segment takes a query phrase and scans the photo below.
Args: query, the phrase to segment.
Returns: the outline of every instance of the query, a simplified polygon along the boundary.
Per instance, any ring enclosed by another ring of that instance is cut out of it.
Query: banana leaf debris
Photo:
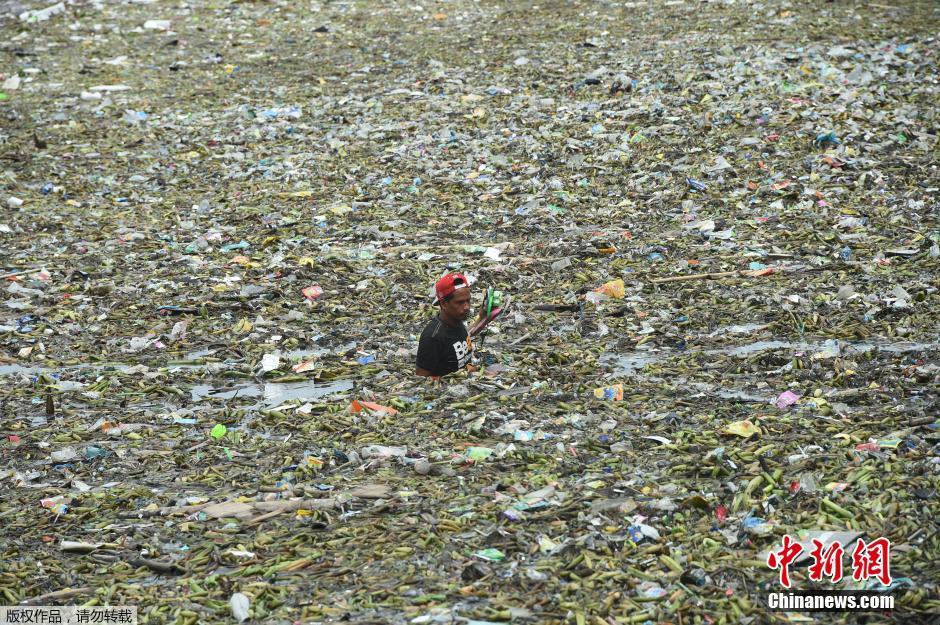
[[[939,612],[940,422],[940,214],[937,166],[940,5],[929,1],[799,3],[782,0],[542,2],[205,1],[117,0],[110,2],[17,0],[0,3],[0,587],[5,605],[137,606],[140,623],[617,623],[924,622]],[[891,613],[771,612],[764,599],[782,588],[767,559],[787,535],[807,546],[841,540],[846,549],[858,539],[890,539],[891,586],[874,579],[812,582],[804,553],[790,570],[796,588],[868,589],[896,597]],[[511,296],[511,305],[476,343],[476,368],[432,384],[413,375],[418,333],[433,314],[431,285],[450,269],[473,277],[475,307],[488,286]]]

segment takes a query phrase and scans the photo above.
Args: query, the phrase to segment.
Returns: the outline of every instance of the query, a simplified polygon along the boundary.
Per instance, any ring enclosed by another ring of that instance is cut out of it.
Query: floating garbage
[[[29,2],[17,0],[0,20],[0,313],[0,535],[4,605],[135,606],[140,623],[495,623],[567,625],[630,623],[762,623],[782,620],[927,622],[940,611],[937,580],[940,211],[938,207],[937,5],[930,2],[497,2]],[[891,593],[891,614],[772,612],[765,599],[778,589],[783,537],[803,549],[788,570],[794,590],[810,590],[814,551],[844,554],[844,577],[833,589]],[[415,376],[420,333],[442,312],[433,285],[451,272],[466,276],[468,327],[496,315],[484,331],[464,338],[458,312],[441,343],[464,367],[438,379]],[[891,577],[852,578],[853,556],[870,563],[887,540]]]

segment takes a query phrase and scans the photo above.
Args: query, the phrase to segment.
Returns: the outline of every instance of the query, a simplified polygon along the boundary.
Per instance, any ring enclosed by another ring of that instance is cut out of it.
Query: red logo
[[[866,581],[875,577],[883,586],[890,586],[892,582],[890,571],[890,541],[883,537],[867,543],[859,537],[852,555],[852,579],[856,581]],[[815,538],[811,540],[814,548],[808,553],[812,560],[808,570],[810,581],[819,582],[825,578],[836,584],[843,579],[843,558],[846,552],[839,540],[827,544]],[[785,588],[791,588],[791,583],[789,567],[797,561],[804,550],[804,546],[789,536],[784,535],[781,549],[769,553],[766,561],[769,568],[779,571],[779,582]]]
[[[872,541],[867,544],[859,537],[852,559],[853,573],[853,579],[857,581],[864,581],[873,577],[877,579],[885,586],[890,586],[892,579],[890,572],[890,541],[883,537]]]
[[[784,588],[790,588],[789,567],[792,562],[802,553],[803,547],[798,542],[794,542],[789,535],[785,535],[783,539],[783,548],[778,552],[771,552],[767,558],[767,565],[772,569],[780,569],[779,575],[780,583]]]
[[[810,554],[813,560],[813,564],[809,568],[809,579],[817,582],[822,581],[823,577],[829,578],[834,584],[842,580],[843,574],[842,559],[845,551],[839,541],[835,541],[826,547],[824,543],[816,539],[812,540],[814,547]]]

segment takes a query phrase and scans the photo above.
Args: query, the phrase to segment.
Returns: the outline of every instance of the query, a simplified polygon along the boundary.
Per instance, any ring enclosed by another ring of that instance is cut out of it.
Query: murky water
[[[764,352],[783,350],[813,354],[825,351],[831,352],[828,357],[865,353],[875,350],[896,354],[935,351],[940,349],[940,342],[925,343],[917,342],[885,342],[874,341],[849,343],[840,341],[811,342],[797,342],[766,340],[741,345],[707,349],[688,349],[681,351],[639,351],[623,354],[606,354],[599,359],[600,363],[613,369],[613,375],[634,375],[648,365],[665,361],[673,358],[699,354],[714,356],[742,357]]]
[[[312,382],[304,382],[284,384],[269,383],[264,385],[263,393],[265,401],[271,404],[275,404],[295,399],[304,400],[314,400],[335,393],[347,391],[353,389],[353,382],[348,380],[341,380],[323,384],[316,384]]]
[[[321,357],[330,354],[332,350],[324,348],[317,348],[315,349],[305,349],[288,351],[283,354],[284,357],[290,360],[295,359],[302,359],[312,357]]]
[[[350,390],[354,387],[352,381],[346,380],[341,380],[328,383],[320,384],[313,382],[281,383],[267,383],[263,385],[250,384],[227,388],[217,388],[207,385],[197,385],[190,389],[192,401],[200,401],[206,399],[227,399],[261,397],[264,404],[273,405],[296,399],[301,400],[315,400],[331,394]]]
[[[0,365],[0,377],[14,374],[33,375],[40,373],[52,373],[69,371],[98,370],[113,369],[124,372],[143,363],[134,364],[120,363],[87,363],[54,367],[47,367],[35,365],[5,364]],[[197,369],[220,370],[243,360],[227,359],[223,362],[212,362],[204,363],[200,361],[219,352],[219,348],[204,348],[186,353],[181,360],[177,360],[178,364],[163,364],[157,363],[146,365],[152,370],[165,367],[171,370],[178,369]],[[333,349],[323,348],[302,349],[287,351],[281,354],[282,358],[288,361],[304,359],[344,353],[355,347],[356,343],[350,343]]]
[[[733,347],[722,348],[706,350],[700,352],[709,355],[746,356],[750,354],[781,349],[797,349],[801,345],[782,341],[759,341],[754,343]]]
[[[0,365],[0,376],[7,375],[11,375],[20,373],[26,375],[34,374],[40,371],[40,369],[35,367],[27,367],[16,364],[10,364],[8,365]]]
[[[181,389],[188,390],[192,401],[229,400],[243,398],[256,398],[260,399],[259,405],[273,406],[291,400],[316,400],[332,394],[351,390],[355,387],[351,380],[340,380],[326,383],[318,383],[314,381],[286,383],[242,384],[234,386],[217,386],[212,384],[178,385]],[[80,371],[84,370],[97,371],[108,369],[124,372],[132,370],[137,366],[118,363],[91,363],[60,367],[27,366],[16,364],[0,365],[0,377],[19,374],[29,377],[42,373],[48,374]],[[233,362],[227,361],[222,363],[168,365],[169,371],[184,369],[202,369],[210,372],[217,372],[228,368]],[[290,357],[300,358],[310,355],[321,355],[328,350],[298,350],[283,355]],[[186,360],[197,360],[215,353],[211,348],[192,352],[186,355]],[[152,365],[150,369],[158,369],[161,365]]]
[[[721,398],[738,400],[747,402],[764,403],[769,403],[775,400],[771,394],[761,394],[735,389],[722,388],[711,384],[696,382],[690,382],[688,386],[704,393],[714,395]]]
[[[615,362],[618,368],[618,373],[629,374],[641,370],[647,365],[660,362],[672,356],[670,352],[634,352],[634,353],[619,355],[605,355],[600,358],[601,364],[606,364],[611,361]]]
[[[195,385],[190,390],[191,397],[193,401],[199,401],[203,399],[232,399],[238,397],[258,397],[262,395],[262,390],[256,385],[244,385],[225,390],[208,385]]]
[[[217,350],[207,348],[187,353],[185,356],[185,360],[197,360],[215,354]]]
[[[748,335],[768,328],[770,324],[748,323],[750,324],[737,324],[720,328],[709,334],[707,336],[712,338],[721,336],[734,335]]]

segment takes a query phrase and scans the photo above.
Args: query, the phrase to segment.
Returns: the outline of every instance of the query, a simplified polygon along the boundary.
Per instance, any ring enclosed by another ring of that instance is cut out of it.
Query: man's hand
[[[486,307],[487,300],[486,295],[487,291],[484,291],[484,299],[476,319],[472,325],[468,329],[468,334],[472,337],[480,333],[486,326],[489,322],[487,318]]]
[[[486,310],[486,301],[484,301],[476,321],[474,323],[468,330],[469,336],[475,336],[484,330],[498,315],[502,313],[505,307],[492,309],[488,316]]]
[[[485,327],[489,325],[491,320],[496,319],[503,310],[502,308],[494,308],[488,317],[479,317],[476,322],[466,332],[471,336],[475,336],[487,328]],[[484,309],[483,313],[485,316],[486,312]]]
[[[475,336],[485,327],[486,315],[486,290],[484,290],[484,296],[483,301],[476,318],[472,324],[468,327],[468,333],[471,337]]]

